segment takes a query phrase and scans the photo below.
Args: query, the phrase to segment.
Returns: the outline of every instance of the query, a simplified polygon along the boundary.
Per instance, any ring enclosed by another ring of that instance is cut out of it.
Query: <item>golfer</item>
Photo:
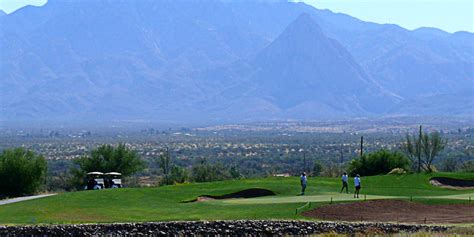
[[[360,176],[358,173],[354,179],[355,190],[354,194],[354,198],[357,198],[355,197],[359,198],[359,192],[361,187],[361,183]]]
[[[346,193],[348,193],[348,176],[346,172],[344,172],[342,176],[342,188],[340,192],[341,194],[345,188],[346,189]]]
[[[305,193],[306,186],[307,184],[307,179],[306,174],[307,173],[303,172],[300,177],[301,189],[302,187],[301,195],[304,195]]]

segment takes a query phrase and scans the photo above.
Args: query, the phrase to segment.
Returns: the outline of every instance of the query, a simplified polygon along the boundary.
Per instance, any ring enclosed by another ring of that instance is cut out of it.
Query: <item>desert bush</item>
[[[192,173],[191,177],[192,181],[197,182],[208,182],[224,180],[231,179],[231,174],[230,176],[229,170],[220,163],[211,164],[205,159],[201,159],[197,164],[192,167]]]
[[[313,177],[314,176],[320,176],[320,175],[322,171],[323,167],[320,161],[315,161],[314,164],[312,172]]]
[[[466,161],[462,163],[460,167],[460,171],[465,172],[473,172],[474,174],[474,160],[468,160],[470,161]]]
[[[328,163],[323,166],[320,176],[327,177],[339,177],[345,170],[345,168],[343,164],[335,163]]]
[[[240,172],[239,168],[235,166],[232,166],[229,171],[229,173],[232,179],[239,179],[243,177],[241,173]]]
[[[386,174],[395,168],[399,168],[406,169],[409,164],[409,160],[402,154],[398,152],[392,152],[385,150],[379,150],[379,151],[372,153],[364,155],[360,158],[355,159],[350,162],[349,167],[349,174],[352,176],[359,174],[363,176]]]
[[[140,178],[138,176],[134,175],[127,177],[127,179],[123,180],[123,183],[124,187],[133,188],[141,187],[140,182]]]
[[[455,158],[451,157],[450,157],[443,159],[437,166],[437,167],[440,171],[447,172],[454,172],[458,170],[458,162]]]
[[[60,172],[62,173],[52,174],[48,174],[46,180],[46,190],[52,192],[57,192],[70,191],[74,190],[75,186],[71,185],[71,179],[73,178],[69,172]]]
[[[43,156],[39,155],[32,151],[21,148],[17,148],[15,149],[10,149],[4,150],[2,154],[0,154],[0,196],[9,197],[28,195],[36,193],[42,186],[45,182],[47,167],[47,163]]]
[[[171,169],[170,175],[170,179],[171,183],[175,184],[178,183],[184,183],[188,181],[189,181],[190,175],[187,169],[177,166],[173,166]]]

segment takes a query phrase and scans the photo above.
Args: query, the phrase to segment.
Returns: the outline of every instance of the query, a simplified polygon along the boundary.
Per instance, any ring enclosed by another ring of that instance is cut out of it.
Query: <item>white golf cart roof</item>
[[[123,174],[116,172],[108,172],[110,173],[106,173],[106,175],[111,175],[120,176]]]
[[[87,175],[103,175],[103,173],[101,172],[91,172],[87,173]]]

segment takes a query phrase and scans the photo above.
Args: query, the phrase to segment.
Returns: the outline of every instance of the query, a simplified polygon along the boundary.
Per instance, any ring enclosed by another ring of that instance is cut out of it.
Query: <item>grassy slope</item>
[[[156,188],[120,189],[66,193],[51,197],[0,206],[0,223],[6,224],[35,223],[64,223],[109,222],[153,221],[166,220],[193,220],[204,219],[208,220],[225,219],[303,219],[301,215],[295,215],[295,209],[308,201],[319,202],[315,205],[325,205],[331,196],[338,200],[352,200],[351,195],[337,193],[340,187],[340,182],[338,178],[309,178],[309,185],[306,197],[297,197],[299,190],[299,182],[297,177],[290,178],[273,178],[179,185]],[[428,181],[430,177],[439,176],[474,179],[474,174],[438,174],[431,175],[423,174],[418,175],[386,176],[362,177],[362,193],[367,194],[370,199],[375,195],[386,196],[383,198],[408,197],[459,195],[463,198],[474,194],[473,190],[448,190],[431,186]],[[179,203],[184,200],[190,200],[204,194],[211,194],[216,195],[229,193],[252,187],[266,188],[278,193],[275,197],[265,198],[216,201],[195,203]],[[439,199],[433,202],[427,199],[428,203],[444,203],[452,201]]]

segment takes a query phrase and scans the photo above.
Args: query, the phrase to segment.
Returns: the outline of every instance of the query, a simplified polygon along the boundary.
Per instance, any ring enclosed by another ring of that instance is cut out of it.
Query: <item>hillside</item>
[[[234,121],[276,119],[310,119],[392,115],[393,107],[408,115],[420,115],[417,110],[424,107],[412,103],[405,109],[405,102],[443,94],[458,94],[468,90],[468,99],[473,96],[474,64],[473,34],[466,32],[448,33],[435,29],[426,28],[410,31],[394,25],[367,23],[346,15],[317,9],[303,3],[264,1],[229,2],[217,0],[202,4],[197,1],[172,0],[158,1],[114,1],[100,0],[88,2],[49,0],[45,6],[39,7],[28,6],[0,18],[1,31],[0,80],[1,99],[0,108],[0,120],[17,121],[75,121],[150,120],[188,122],[199,121]],[[459,100],[446,98],[446,103],[461,108],[451,115],[471,115],[472,108],[462,106]],[[446,115],[446,110],[435,108],[422,112],[429,115]]]
[[[273,102],[276,107],[286,110],[286,117],[296,116],[302,118],[323,117],[327,114],[334,116],[351,116],[370,113],[380,113],[385,111],[384,107],[395,104],[399,98],[387,92],[367,75],[354,60],[349,52],[336,41],[325,36],[317,23],[308,14],[302,14],[293,22],[268,46],[258,55],[254,63],[258,69],[252,76],[251,81],[254,85],[259,96]]]

